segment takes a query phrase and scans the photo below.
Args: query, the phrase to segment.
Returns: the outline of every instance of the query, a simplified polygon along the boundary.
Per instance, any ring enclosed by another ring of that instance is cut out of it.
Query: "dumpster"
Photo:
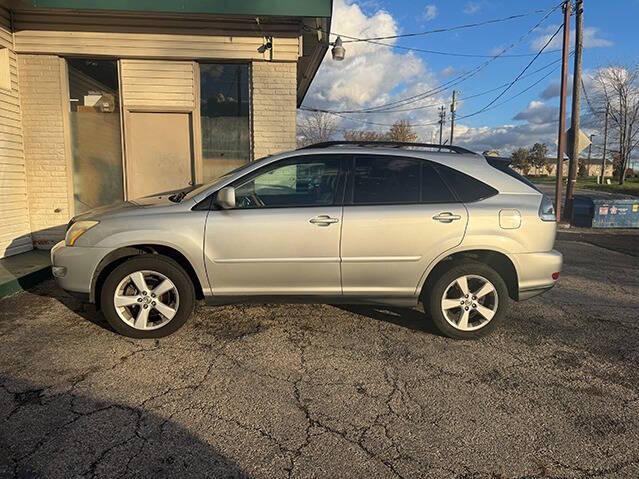
[[[594,209],[592,219],[592,227],[597,228],[639,228],[639,198],[633,199],[597,199],[593,200],[593,205]]]
[[[581,195],[575,195],[573,201],[573,206],[571,224],[577,227],[586,227],[588,228],[593,226],[594,205],[593,201],[590,197]]]

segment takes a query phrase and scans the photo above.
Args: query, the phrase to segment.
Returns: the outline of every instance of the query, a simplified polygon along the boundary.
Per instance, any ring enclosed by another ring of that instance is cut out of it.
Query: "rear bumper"
[[[518,299],[523,300],[528,299],[543,293],[555,286],[557,279],[552,276],[561,272],[563,261],[563,257],[561,253],[555,250],[542,253],[530,253],[513,255],[518,274],[519,282],[519,292]]]
[[[79,246],[67,247],[62,240],[54,246],[51,251],[51,256],[52,272],[58,285],[63,289],[83,298],[88,298],[91,291],[92,279],[101,260],[114,249],[110,248],[78,247]]]

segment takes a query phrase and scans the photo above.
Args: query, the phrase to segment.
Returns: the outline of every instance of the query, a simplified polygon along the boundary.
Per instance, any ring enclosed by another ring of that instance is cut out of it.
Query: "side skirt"
[[[252,304],[322,304],[377,305],[401,307],[415,307],[418,303],[417,298],[411,297],[378,297],[344,296],[304,295],[295,296],[277,295],[259,295],[253,296],[233,295],[231,296],[207,296],[204,300],[205,305],[212,306],[249,303]]]

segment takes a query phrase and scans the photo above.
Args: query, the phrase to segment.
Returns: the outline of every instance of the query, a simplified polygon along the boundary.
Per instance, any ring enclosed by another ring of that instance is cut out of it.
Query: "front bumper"
[[[91,292],[92,279],[102,259],[114,249],[110,248],[83,247],[79,246],[67,247],[64,240],[54,246],[51,250],[51,256],[52,272],[58,285],[65,290],[74,293],[79,293],[83,298]]]
[[[524,300],[543,293],[552,288],[556,283],[563,264],[563,257],[561,253],[555,250],[548,251],[550,252],[517,254],[513,255],[513,260],[515,261],[519,280],[519,291],[518,300]],[[552,275],[557,274],[555,278]]]

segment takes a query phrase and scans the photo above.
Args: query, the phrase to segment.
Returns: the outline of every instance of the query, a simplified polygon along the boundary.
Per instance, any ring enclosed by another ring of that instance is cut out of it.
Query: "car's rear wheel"
[[[485,335],[492,331],[504,317],[510,303],[507,287],[503,279],[495,270],[480,262],[469,261],[461,263],[454,263],[452,267],[438,276],[432,285],[426,292],[424,300],[424,305],[438,329],[446,336],[458,339],[474,339]]]
[[[195,302],[195,294],[192,282],[188,275],[178,263],[169,258],[157,255],[145,255],[129,259],[115,268],[107,277],[101,290],[101,309],[108,322],[118,333],[135,338],[157,338],[166,336],[178,330],[188,319],[192,313]]]

